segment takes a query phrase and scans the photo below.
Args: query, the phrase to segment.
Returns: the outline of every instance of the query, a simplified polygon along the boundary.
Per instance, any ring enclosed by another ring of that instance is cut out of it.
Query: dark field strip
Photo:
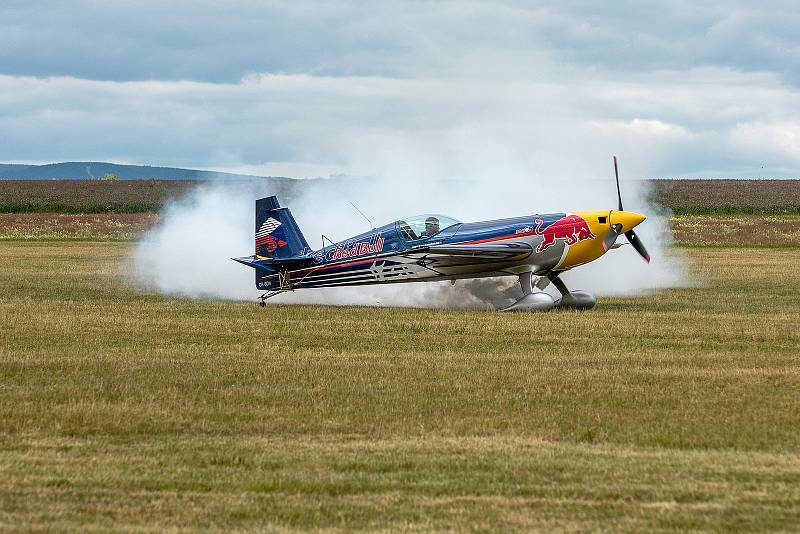
[[[138,180],[116,181],[90,180],[0,180],[0,213],[56,212],[65,213],[124,213],[157,212],[171,199],[180,198],[202,182],[183,180]],[[800,180],[652,180],[652,201],[672,210],[675,215],[731,215],[740,214],[763,215],[800,215]],[[290,198],[311,181],[270,178],[263,182],[271,192]]]
[[[0,180],[0,213],[34,213],[39,212],[62,213],[123,213],[158,212],[168,200],[180,197],[201,183],[196,181],[137,180],[131,181],[76,180]]]
[[[672,210],[675,215],[729,215],[740,214],[763,215],[785,215],[789,214],[800,215],[800,180],[653,180],[652,200],[657,203]]]
[[[800,304],[800,250],[709,249],[684,251],[693,286],[638,297],[601,299],[595,311],[510,314],[482,311],[272,305],[262,309],[251,302],[186,300],[144,292],[133,286],[128,259],[133,246],[128,243],[5,241],[0,250],[0,530],[227,530],[321,529],[403,531],[438,530],[655,531],[659,530],[796,531],[800,526]]]
[[[187,180],[0,180],[0,213],[59,213],[80,214],[103,213],[135,213],[158,212],[170,201],[183,198],[191,191],[200,185],[215,183],[205,181]],[[266,189],[280,195],[290,195],[296,189],[295,180],[283,178],[267,178],[241,182],[233,181],[223,182],[235,188],[237,184],[250,186],[254,183],[263,184]]]

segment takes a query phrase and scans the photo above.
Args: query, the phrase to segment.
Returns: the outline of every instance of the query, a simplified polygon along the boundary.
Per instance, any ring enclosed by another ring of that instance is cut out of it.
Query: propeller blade
[[[621,224],[613,224],[603,240],[603,247],[606,252],[613,246],[621,232],[622,226]]]
[[[618,196],[618,210],[623,212],[623,206],[621,198],[620,186],[619,181],[619,177],[617,159],[616,155],[614,155],[613,158],[615,174],[616,181],[616,185]]]
[[[649,264],[650,262],[650,256],[646,249],[638,237],[633,230],[629,230],[624,234],[630,243],[643,259]]]

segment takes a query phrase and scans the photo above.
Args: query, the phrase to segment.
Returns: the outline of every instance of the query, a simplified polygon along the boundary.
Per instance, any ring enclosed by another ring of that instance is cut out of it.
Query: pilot
[[[422,237],[430,237],[440,232],[440,226],[438,218],[431,216],[426,219],[425,224],[425,229],[421,236]]]

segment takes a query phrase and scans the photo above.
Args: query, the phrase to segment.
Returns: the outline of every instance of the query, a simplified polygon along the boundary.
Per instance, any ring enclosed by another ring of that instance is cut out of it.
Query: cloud
[[[509,82],[503,79],[404,79],[381,77],[326,77],[307,75],[251,75],[236,83],[165,81],[112,82],[60,77],[43,78],[0,76],[0,127],[7,137],[0,149],[0,160],[71,160],[106,159],[144,163],[224,168],[296,169],[304,175],[346,173],[363,176],[383,172],[381,158],[402,147],[414,161],[414,151],[424,152],[432,148],[452,156],[439,171],[443,178],[459,176],[453,166],[479,158],[494,161],[499,171],[507,160],[524,161],[531,173],[588,178],[606,176],[604,165],[613,152],[623,156],[630,176],[744,175],[765,165],[768,172],[796,174],[797,153],[788,134],[800,121],[800,93],[769,74],[702,69],[689,72],[662,71],[652,76],[621,80],[572,74],[557,81]],[[742,141],[755,127],[768,143],[758,142],[743,152]],[[458,152],[465,145],[478,153]]]
[[[733,145],[750,154],[755,158],[760,155],[768,157],[773,161],[777,159],[786,161],[796,167],[800,166],[800,123],[777,120],[770,122],[754,122],[737,125],[731,132],[731,141]]]
[[[374,174],[383,166],[375,157],[402,145],[406,152],[434,150],[469,159],[457,147],[478,147],[502,169],[505,159],[525,162],[531,174],[598,176],[598,163],[616,151],[625,158],[627,171],[635,176],[751,176],[756,169],[763,175],[797,176],[797,163],[791,139],[786,135],[799,121],[797,10],[793,3],[772,2],[755,8],[745,3],[596,3],[579,1],[535,5],[525,2],[371,2],[368,10],[359,2],[229,2],[222,8],[209,0],[95,2],[90,0],[31,2],[9,0],[0,5],[0,127],[4,133],[0,160],[113,160],[152,164],[296,171],[301,176],[329,173]],[[767,140],[742,151],[742,143],[755,128]]]
[[[63,76],[120,81],[154,79],[235,82],[249,74],[262,72],[327,76],[378,76],[411,78],[460,75],[479,78],[505,57],[516,69],[502,73],[530,80],[540,75],[543,63],[625,74],[704,67],[728,68],[748,72],[768,70],[796,84],[799,62],[796,29],[800,20],[800,12],[794,2],[691,2],[679,0],[659,3],[566,1],[555,4],[508,1],[375,1],[368,4],[352,1],[253,2],[234,0],[222,4],[208,0],[142,1],[47,0],[33,3],[20,0],[6,0],[0,9],[0,66],[6,75]]]

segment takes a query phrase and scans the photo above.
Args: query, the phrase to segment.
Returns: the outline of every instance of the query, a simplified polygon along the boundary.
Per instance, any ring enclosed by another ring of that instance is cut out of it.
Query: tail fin
[[[255,239],[255,254],[259,256],[278,259],[297,257],[309,252],[310,248],[289,209],[284,207],[280,207],[276,195],[256,200],[255,228],[256,232]]]

